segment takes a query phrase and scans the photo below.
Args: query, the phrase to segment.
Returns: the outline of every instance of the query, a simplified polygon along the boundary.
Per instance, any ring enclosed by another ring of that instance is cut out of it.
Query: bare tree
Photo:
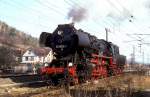
[[[0,65],[1,69],[3,66],[5,68],[10,67],[15,64],[16,64],[16,60],[15,51],[9,48],[5,47],[0,47]]]

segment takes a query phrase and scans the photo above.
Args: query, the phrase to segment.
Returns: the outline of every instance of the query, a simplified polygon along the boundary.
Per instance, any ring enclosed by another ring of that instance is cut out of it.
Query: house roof
[[[35,55],[40,56],[46,56],[51,50],[51,48],[43,47],[39,47],[37,48],[31,48],[27,49],[33,51]]]

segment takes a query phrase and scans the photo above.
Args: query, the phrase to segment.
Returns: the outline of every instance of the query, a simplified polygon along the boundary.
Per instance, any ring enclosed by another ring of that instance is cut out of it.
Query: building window
[[[29,50],[28,54],[31,54],[31,50]]]
[[[31,61],[34,61],[34,57],[32,55],[31,57]]]
[[[28,57],[25,57],[25,61],[28,61]]]

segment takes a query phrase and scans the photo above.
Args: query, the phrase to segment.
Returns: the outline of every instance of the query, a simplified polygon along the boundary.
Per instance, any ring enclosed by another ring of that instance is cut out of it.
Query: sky
[[[120,47],[120,53],[126,55],[128,59],[130,59],[132,55],[133,51],[133,46],[135,49],[135,57],[136,61],[148,63],[150,63],[150,55],[149,53],[150,49],[150,45],[147,43],[150,43],[150,38],[149,40],[150,35],[136,35],[139,34],[150,34],[150,1],[148,0],[0,0],[0,20],[5,22],[9,25],[14,27],[26,33],[38,38],[42,31],[53,33],[52,32],[54,31],[58,24],[72,23],[72,18],[70,17],[69,19],[68,13],[73,9],[77,9],[84,8],[84,18],[77,22],[75,22],[75,27],[78,29],[82,29],[87,32],[91,34],[96,36],[101,39],[105,39],[105,28],[109,29],[108,36],[108,40],[116,44]],[[141,48],[140,47],[140,43],[141,45],[142,43]],[[144,56],[144,60],[143,62],[143,58]]]

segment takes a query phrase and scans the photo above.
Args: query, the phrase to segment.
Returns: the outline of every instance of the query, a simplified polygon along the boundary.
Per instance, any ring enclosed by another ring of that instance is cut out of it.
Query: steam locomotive
[[[124,55],[120,55],[119,52],[119,47],[116,45],[110,42],[108,42],[102,39],[98,39],[94,36],[80,29],[78,31],[74,26],[74,24],[60,24],[54,31],[53,33],[43,32],[41,33],[39,41],[40,45],[52,48],[53,52],[55,58],[53,60],[48,66],[41,69],[41,73],[44,75],[48,75],[49,78],[55,81],[58,79],[68,79],[72,82],[84,82],[88,80],[101,78],[120,74],[123,70],[124,66],[126,62],[126,58]]]

